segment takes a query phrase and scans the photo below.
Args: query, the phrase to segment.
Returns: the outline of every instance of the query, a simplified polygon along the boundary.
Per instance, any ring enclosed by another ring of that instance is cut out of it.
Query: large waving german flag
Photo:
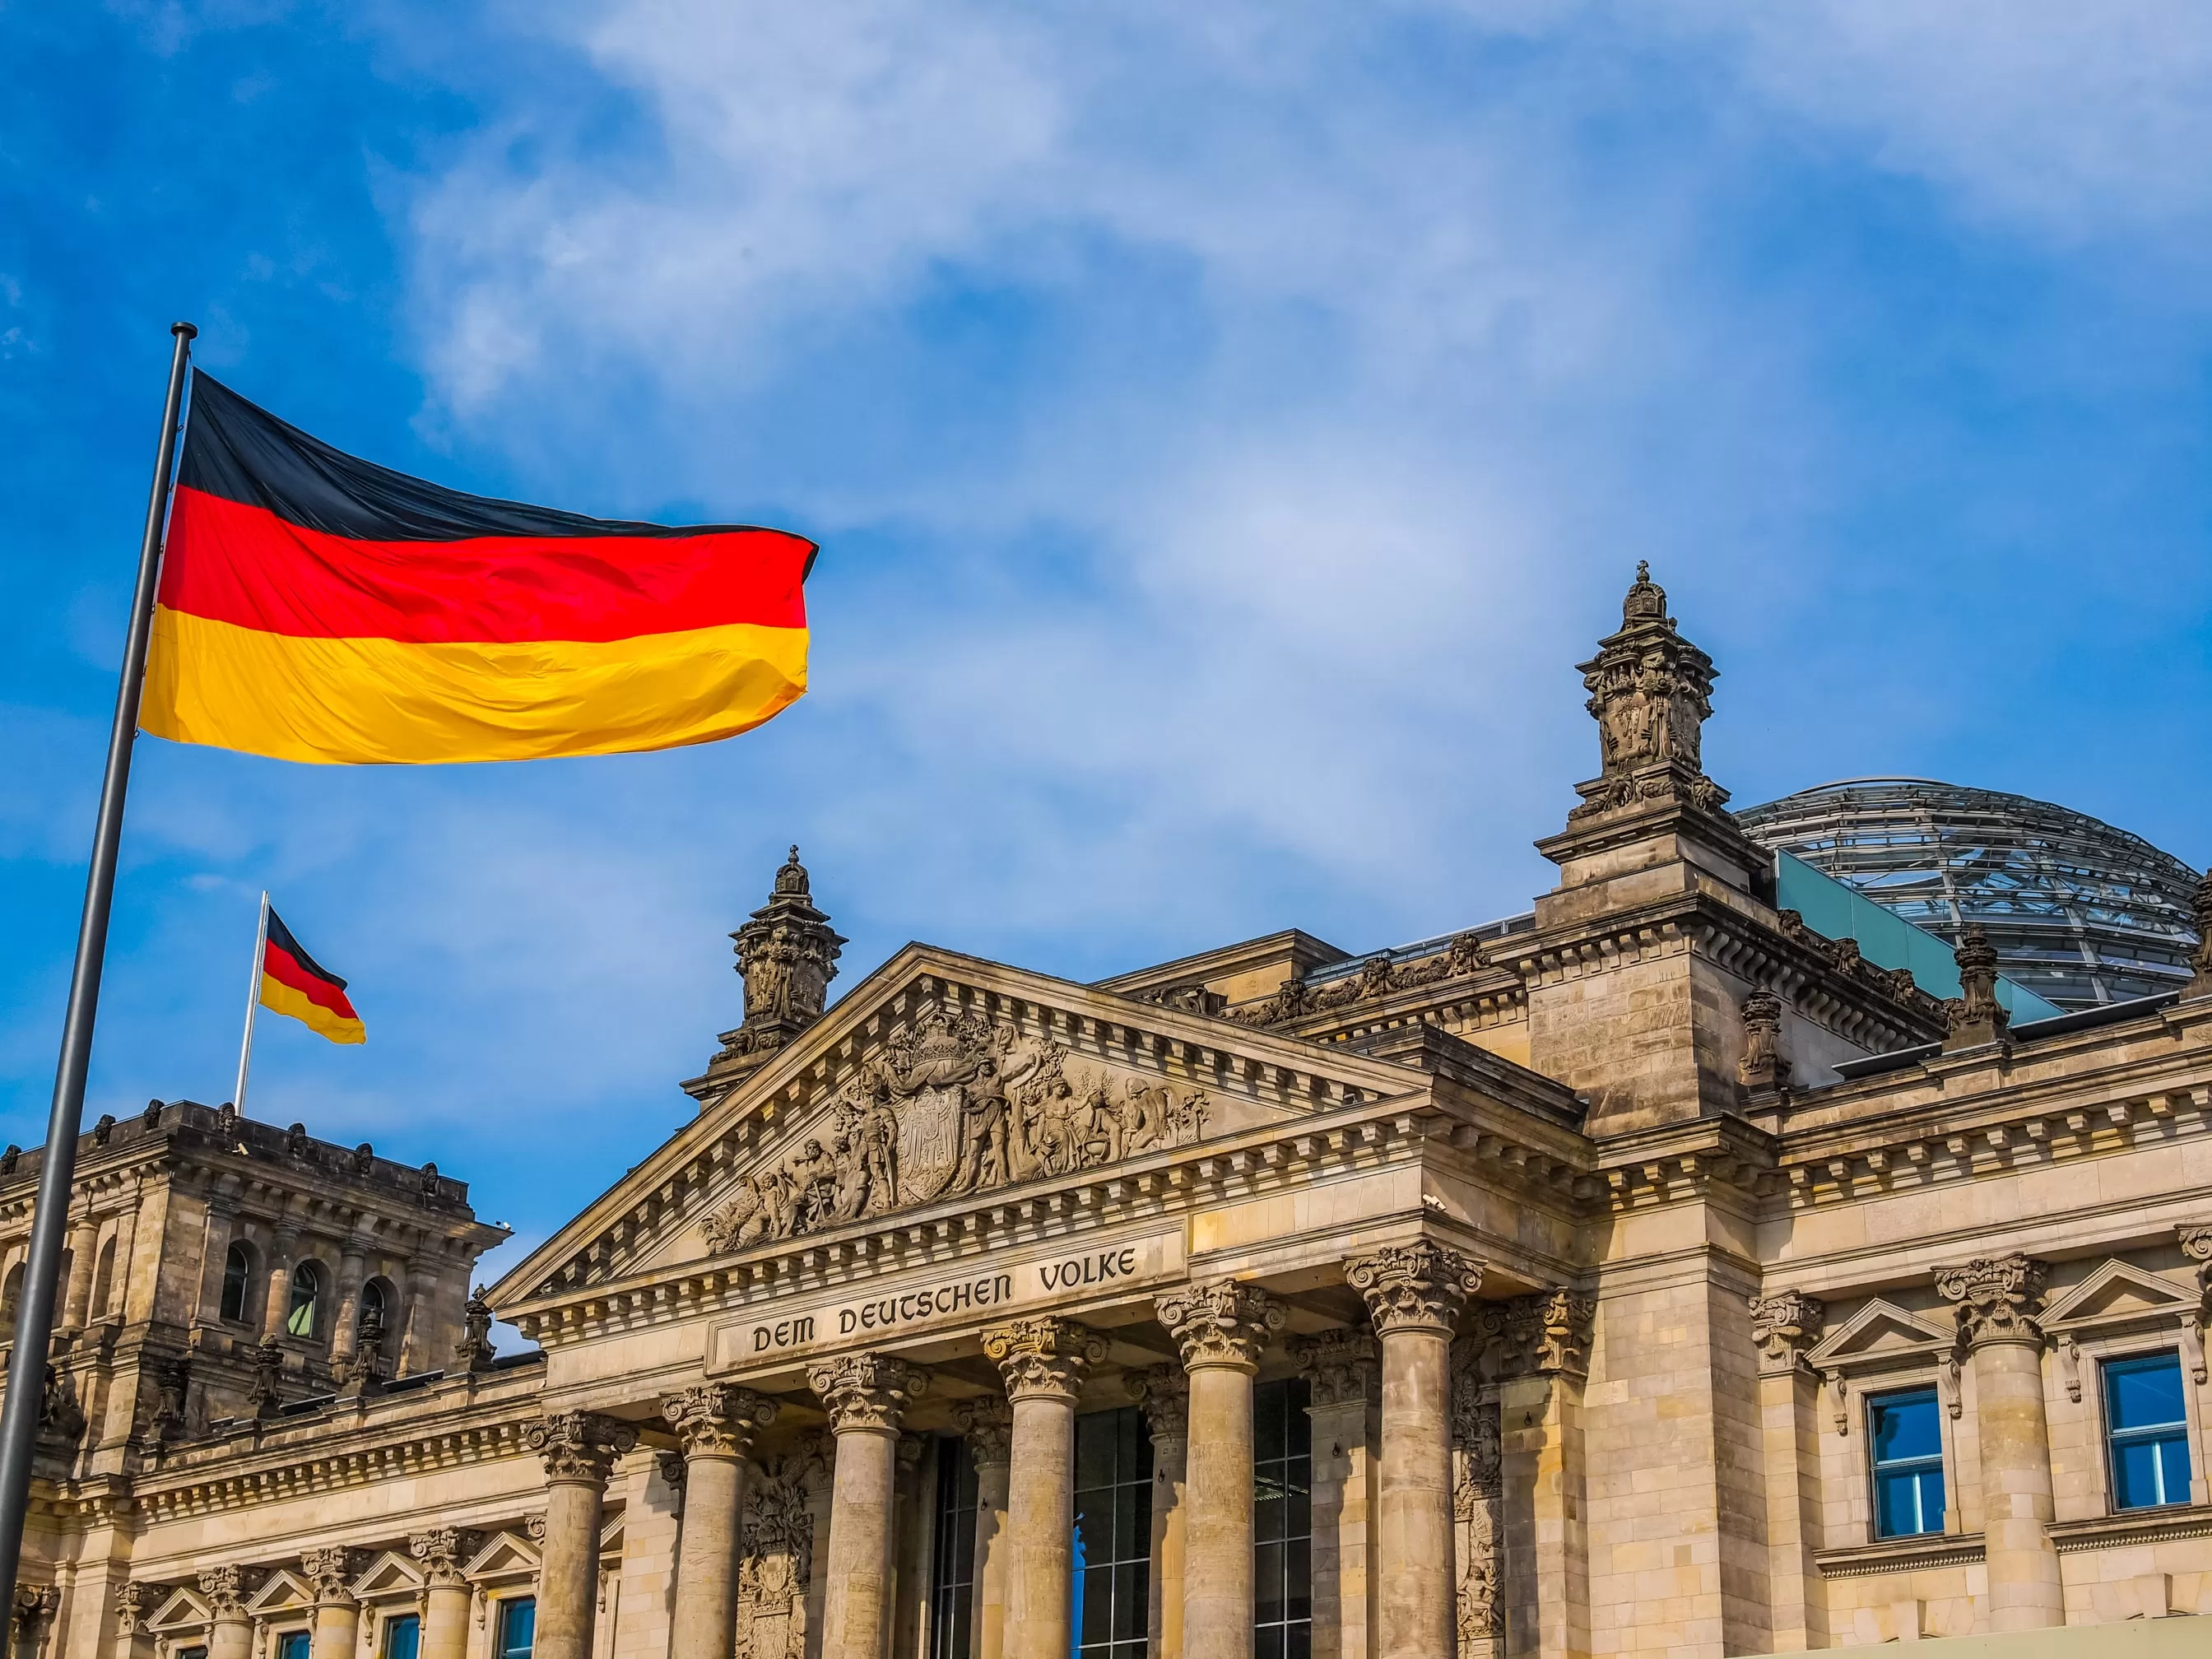
[[[266,913],[258,994],[259,1006],[300,1020],[335,1043],[356,1044],[365,1042],[365,1026],[346,995],[346,981],[324,969],[303,950],[272,908]]]
[[[530,758],[652,750],[720,739],[765,722],[805,692],[808,639],[802,585],[817,549],[797,535],[745,526],[667,526],[604,520],[453,492],[342,453],[195,372],[185,443],[170,516],[141,724],[156,736],[294,760],[322,763],[425,763]]]

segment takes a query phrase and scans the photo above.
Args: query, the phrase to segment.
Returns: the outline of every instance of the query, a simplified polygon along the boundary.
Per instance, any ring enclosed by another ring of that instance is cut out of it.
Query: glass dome
[[[2189,979],[2188,955],[2197,939],[2191,902],[2198,872],[2137,836],[2061,806],[2014,794],[1910,778],[1874,778],[1825,784],[1735,814],[1744,830],[1761,845],[1791,853],[1903,918],[1954,944],[1962,921],[1978,921],[1998,951],[2000,972],[2070,1011],[2179,989]]]

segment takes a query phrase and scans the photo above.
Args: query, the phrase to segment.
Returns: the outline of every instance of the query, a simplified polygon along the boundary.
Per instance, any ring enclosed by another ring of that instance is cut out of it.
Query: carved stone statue
[[[794,844],[785,864],[778,870],[769,901],[732,935],[744,988],[744,1020],[737,1030],[725,1034],[717,1066],[738,1059],[763,1056],[787,1044],[821,1016],[844,939],[830,927],[828,916],[812,905],[808,876]]]
[[[1963,927],[1954,953],[1964,994],[1944,1003],[1948,1030],[1942,1044],[1946,1053],[2006,1042],[2010,1016],[1996,998],[1998,958],[1982,927],[1970,922]]]
[[[1624,599],[1622,629],[1600,642],[1599,655],[1579,666],[1589,695],[1587,708],[1600,728],[1601,770],[1599,779],[1577,787],[1583,802],[1570,813],[1570,821],[1646,802],[1678,802],[1707,812],[1717,811],[1728,797],[1701,769],[1701,726],[1711,711],[1710,694],[1716,674],[1711,657],[1680,635],[1666,610],[1665,592],[1649,579],[1648,564],[1639,561],[1637,578]]]

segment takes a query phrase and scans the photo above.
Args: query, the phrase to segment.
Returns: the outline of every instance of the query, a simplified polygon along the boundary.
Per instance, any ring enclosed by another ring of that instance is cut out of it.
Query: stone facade
[[[1716,673],[1643,572],[1584,674],[1601,763],[1541,850],[1560,873],[1528,915],[1362,959],[1291,931],[1086,986],[911,945],[824,1011],[840,947],[795,853],[737,939],[745,1015],[690,1090],[698,1116],[482,1297],[467,1292],[475,1257],[495,1240],[455,1182],[184,1103],[88,1134],[16,1634],[52,1659],[274,1659],[294,1631],[323,1659],[374,1654],[411,1617],[426,1659],[493,1659],[527,1597],[546,1659],[1052,1659],[1070,1652],[1079,1446],[1089,1414],[1131,1407],[1149,1449],[1149,1569],[1129,1639],[1165,1659],[1249,1659],[1259,1567],[1285,1548],[1255,1530],[1261,1401],[1296,1398],[1310,1427],[1307,1642],[1316,1659],[1753,1654],[2212,1612],[2206,1319],[2212,1285],[2212,956],[2188,994],[2039,1026],[2008,1027],[1972,939],[1950,1006],[1774,907],[1766,859],[1737,830],[1701,756]],[[2180,1379],[2160,1502],[2130,1507],[2118,1487],[2107,1367],[2149,1358]],[[1875,1431],[1923,1401],[1913,1525],[1875,1504],[1896,1464]],[[37,1157],[0,1160],[0,1267],[21,1253]],[[290,1288],[305,1259],[325,1268],[328,1304],[295,1332]],[[539,1352],[494,1358],[483,1335],[495,1307]],[[947,1561],[972,1559],[950,1620]]]

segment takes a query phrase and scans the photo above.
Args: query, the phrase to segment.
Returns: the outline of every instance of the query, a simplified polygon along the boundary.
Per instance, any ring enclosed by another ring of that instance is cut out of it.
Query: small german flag
[[[328,972],[302,949],[276,913],[268,910],[259,976],[258,1001],[261,1006],[301,1021],[332,1042],[357,1045],[365,1042],[365,1026],[346,995],[346,981]]]

